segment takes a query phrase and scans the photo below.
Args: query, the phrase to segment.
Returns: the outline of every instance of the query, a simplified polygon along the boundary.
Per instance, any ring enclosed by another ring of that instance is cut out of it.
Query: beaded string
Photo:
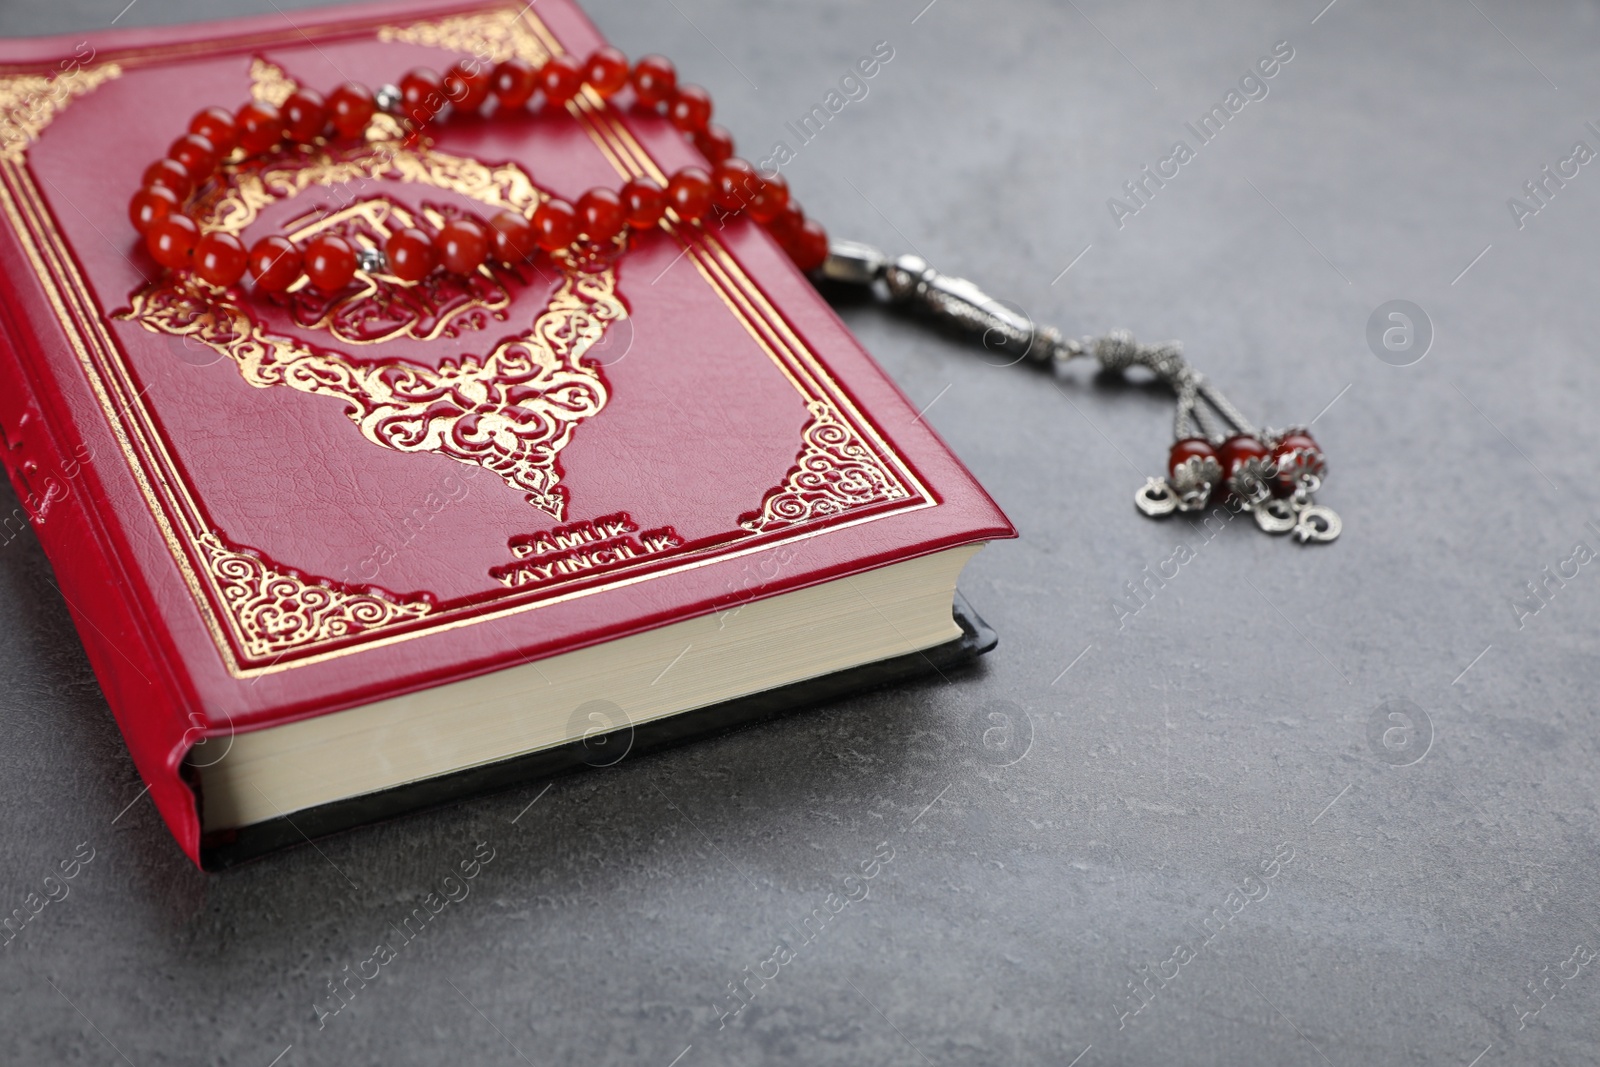
[[[250,102],[233,113],[215,106],[199,111],[165,156],[151,164],[129,206],[129,217],[155,261],[169,270],[188,271],[213,286],[230,287],[249,275],[257,291],[282,292],[304,279],[322,292],[338,292],[351,282],[358,268],[381,269],[404,282],[418,282],[436,270],[471,275],[492,256],[509,265],[531,262],[541,253],[567,259],[621,254],[629,232],[653,229],[668,217],[689,225],[744,214],[762,225],[803,272],[819,269],[828,255],[828,235],[794,200],[782,175],[761,173],[734,153],[733,137],[711,120],[713,102],[702,87],[679,83],[671,61],[652,54],[631,65],[620,50],[604,46],[583,60],[559,54],[537,67],[515,56],[492,66],[471,60],[455,64],[443,76],[421,67],[376,92],[350,81],[324,96],[313,89],[300,87],[279,107],[263,101]],[[410,139],[443,112],[502,114],[531,107],[565,107],[585,86],[608,100],[631,89],[634,107],[663,116],[692,141],[712,167],[682,167],[662,186],[647,178],[634,178],[616,190],[596,186],[572,203],[552,196],[528,215],[506,210],[486,219],[452,217],[433,232],[409,226],[391,234],[378,257],[336,234],[320,234],[301,246],[281,234],[265,235],[248,248],[232,233],[202,230],[190,213],[197,196],[223,165],[258,159],[294,146],[361,141],[380,111],[400,117]]]
[[[344,289],[360,268],[414,283],[439,270],[467,276],[492,257],[508,265],[531,262],[542,253],[569,264],[592,265],[625,252],[629,232],[650,230],[669,218],[688,225],[743,214],[763,225],[799,268],[822,280],[868,288],[890,302],[909,303],[1036,363],[1049,365],[1092,354],[1108,372],[1143,366],[1172,387],[1178,399],[1167,479],[1150,478],[1134,497],[1139,510],[1153,517],[1201,510],[1223,500],[1251,511],[1261,529],[1305,541],[1333,541],[1343,527],[1336,513],[1312,501],[1327,472],[1325,457],[1306,429],[1258,432],[1214,385],[1187,365],[1177,344],[1139,345],[1123,331],[1080,341],[1018,318],[966,280],[940,274],[915,255],[892,259],[868,245],[830,241],[823,227],[805,216],[780,173],[763,174],[735,155],[729,131],[711,122],[712,102],[704,88],[678,84],[675,67],[661,56],[646,56],[631,66],[621,51],[603,46],[584,60],[561,54],[536,67],[518,57],[490,66],[469,61],[452,66],[443,77],[421,67],[375,92],[349,81],[325,97],[300,87],[279,107],[258,100],[230,113],[216,106],[199,111],[165,157],[151,164],[129,206],[130,218],[157,263],[221,287],[234,286],[249,274],[257,291],[282,292],[303,281],[329,294]],[[441,113],[510,112],[531,106],[563,107],[586,87],[607,100],[631,89],[633,107],[663,116],[688,137],[712,166],[680,168],[663,187],[647,178],[634,178],[618,189],[592,187],[573,203],[549,197],[529,215],[505,210],[484,221],[469,216],[448,218],[433,233],[411,226],[390,234],[382,250],[359,249],[338,234],[318,234],[301,247],[281,233],[261,237],[248,251],[236,235],[202,230],[189,213],[195,198],[224,164],[238,164],[296,146],[362,140],[379,112],[398,117],[409,141]]]

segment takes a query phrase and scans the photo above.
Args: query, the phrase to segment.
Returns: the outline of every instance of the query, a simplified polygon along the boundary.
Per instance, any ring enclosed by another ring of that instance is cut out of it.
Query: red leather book
[[[269,835],[241,852],[229,822],[261,821],[271,797],[243,798],[228,819],[204,792],[209,767],[267,731],[360,710],[366,730],[383,733],[421,693],[546,665],[555,672],[575,654],[691,622],[713,655],[715,627],[770,600],[1014,533],[1004,517],[763,230],[747,221],[703,228],[663,225],[603,272],[565,274],[546,263],[398,287],[364,279],[332,298],[308,290],[273,300],[241,287],[201,296],[150,260],[126,213],[130,194],[199,107],[281,99],[297,83],[328,91],[346,79],[382,86],[412,67],[589,52],[604,42],[572,2],[382,4],[226,23],[0,43],[0,329],[0,415],[7,469],[51,562],[101,685],[154,801],[185,853],[211,867],[273,845]],[[663,118],[628,107],[627,96],[511,115],[440,120],[421,141],[328,146],[271,164],[228,169],[203,207],[204,224],[252,238],[270,232],[383,235],[407,220],[515,208],[705,161]],[[419,789],[401,806],[358,795],[319,827],[337,828],[458,789],[394,772]],[[677,661],[631,665],[683,686],[735,665],[701,662],[693,640]],[[479,786],[501,781],[482,769],[550,746],[532,735],[474,766]],[[427,755],[455,740],[407,735]]]

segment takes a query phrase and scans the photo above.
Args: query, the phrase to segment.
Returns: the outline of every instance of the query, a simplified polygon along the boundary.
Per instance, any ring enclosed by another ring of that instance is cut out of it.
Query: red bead
[[[620,198],[630,226],[639,229],[649,229],[658,225],[667,205],[667,196],[665,191],[653,181],[647,178],[634,178],[622,187]]]
[[[551,197],[541,204],[534,214],[532,223],[538,245],[546,251],[553,252],[566,248],[576,240],[580,232],[580,223],[576,209],[570,203]]]
[[[1288,496],[1300,487],[1302,481],[1313,477],[1319,481],[1325,477],[1327,467],[1325,457],[1319,445],[1306,431],[1297,429],[1285,432],[1279,439],[1272,451],[1271,461],[1275,476],[1275,488],[1279,495]]]
[[[711,177],[698,167],[685,167],[676,172],[670,179],[666,192],[668,204],[682,221],[689,223],[697,223],[705,217],[711,208],[713,186]]]
[[[786,249],[795,265],[802,271],[808,272],[818,269],[826,259],[828,252],[828,237],[823,227],[813,219],[806,219],[792,237]]]
[[[193,191],[194,183],[186,167],[177,161],[169,158],[163,158],[150,165],[144,173],[142,185],[147,186],[161,186],[171,190],[180,201],[184,199]]]
[[[805,222],[805,215],[799,203],[790,197],[781,212],[766,225],[769,233],[786,249]]]
[[[1179,497],[1183,510],[1194,510],[1205,506],[1213,492],[1218,491],[1221,484],[1221,468],[1217,453],[1209,441],[1203,438],[1193,437],[1179,440],[1171,448],[1168,465],[1169,484]]]
[[[1178,441],[1173,445],[1169,455],[1169,474],[1175,474],[1182,465],[1192,458],[1198,458],[1202,460],[1217,459],[1217,452],[1208,440],[1201,438],[1186,438]]]
[[[164,186],[146,186],[136,192],[129,205],[129,217],[135,229],[142,234],[146,233],[155,222],[179,211],[181,202],[178,197],[171,189]]]
[[[539,72],[538,83],[548,102],[562,106],[573,98],[583,86],[583,68],[579,61],[570,55],[562,54],[551,58]]]
[[[503,211],[494,216],[490,221],[492,247],[497,258],[506,263],[513,264],[529,261],[537,254],[539,247],[532,224],[520,214],[512,211]]]
[[[653,109],[671,100],[677,85],[676,70],[672,63],[664,57],[657,55],[649,55],[641,58],[635,65],[630,78],[640,105]]]
[[[419,228],[405,228],[390,235],[385,247],[390,273],[401,280],[413,282],[421,280],[431,272],[436,264],[436,255],[430,236]]]
[[[187,216],[177,212],[172,212],[153,222],[146,232],[147,249],[159,264],[170,269],[183,269],[191,265],[192,255],[200,236],[199,226]]]
[[[242,242],[236,237],[226,232],[214,231],[201,236],[193,250],[193,270],[204,280],[218,287],[232,286],[244,276],[248,261],[248,254]]]
[[[626,56],[620,50],[606,45],[592,53],[584,63],[583,78],[601,97],[611,97],[628,83],[629,65]]]
[[[478,111],[488,99],[492,87],[493,69],[486,63],[474,59],[461,62],[452,66],[443,79],[442,88],[453,107],[462,113],[473,113]]]
[[[627,212],[618,194],[609,189],[598,187],[585,192],[577,203],[576,207],[583,234],[592,242],[605,242],[614,238],[625,229],[628,223]]]
[[[239,143],[246,153],[252,155],[263,154],[276,148],[283,135],[283,120],[278,108],[262,100],[244,105],[236,114],[235,119],[239,136]]]
[[[404,75],[399,83],[403,113],[420,125],[428,122],[444,108],[446,101],[439,75],[429,68],[416,68]]]
[[[301,276],[303,257],[301,250],[286,238],[280,235],[271,235],[261,239],[251,247],[248,255],[249,269],[257,288],[267,292],[279,292],[289,287]]]
[[[685,133],[693,134],[705,129],[710,120],[712,109],[712,102],[709,93],[698,85],[683,85],[676,90],[669,105],[668,116],[673,125]]]
[[[334,89],[327,100],[331,124],[339,135],[347,139],[356,139],[362,136],[376,111],[376,102],[373,94],[366,86],[359,83],[347,82]]]
[[[725,211],[736,212],[748,206],[762,182],[752,165],[739,157],[732,157],[714,166],[712,174],[714,189],[714,203]]]
[[[1226,440],[1218,451],[1223,483],[1229,490],[1242,497],[1251,498],[1259,496],[1266,487],[1264,477],[1269,451],[1259,439],[1246,435],[1234,435]]]
[[[220,156],[224,157],[237,146],[239,133],[234,117],[224,109],[217,107],[211,107],[198,112],[190,122],[189,132],[201,135],[211,142]]]
[[[215,148],[209,140],[199,134],[185,134],[174,142],[169,150],[169,157],[182,164],[191,176],[201,180],[213,173],[218,161],[218,157]]]
[[[314,90],[302,88],[297,90],[286,99],[281,110],[285,124],[285,136],[290,141],[303,144],[312,142],[322,135],[327,126],[328,116],[328,107],[322,95]]]
[[[342,290],[353,278],[358,265],[357,252],[349,241],[335,234],[322,234],[312,239],[306,246],[304,252],[304,271],[313,286],[326,293],[333,293]]]
[[[525,60],[514,57],[498,63],[494,71],[492,89],[499,109],[511,109],[524,107],[538,87],[538,71]]]
[[[434,237],[434,247],[439,263],[449,272],[462,275],[470,274],[483,264],[488,254],[490,241],[489,235],[482,225],[472,219],[455,218],[446,221]]]
[[[730,132],[722,126],[714,123],[710,123],[694,134],[693,141],[698,150],[713,165],[720,163],[733,155],[734,149],[734,140]]]
[[[759,183],[748,204],[747,209],[750,217],[761,223],[769,223],[780,216],[788,204],[790,195],[787,181],[779,174],[775,173],[769,177],[758,177]]]

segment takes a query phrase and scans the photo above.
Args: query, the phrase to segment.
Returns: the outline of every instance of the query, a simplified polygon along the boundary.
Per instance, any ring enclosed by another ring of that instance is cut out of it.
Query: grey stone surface
[[[792,4],[591,0],[593,17],[630,54],[661,50],[707,87],[742,144],[765,147],[880,39],[896,57],[787,169],[800,198],[835,232],[922,254],[1075,333],[1127,326],[1145,340],[1172,336],[1252,414],[1278,424],[1313,418],[1334,466],[1325,497],[1347,523],[1337,545],[1304,549],[1236,523],[1211,539],[1136,515],[1131,492],[1164,459],[1167,404],[1144,390],[986,365],[981,353],[863,306],[842,308],[854,329],[1011,515],[1024,536],[980,555],[962,585],[1003,638],[981,671],[861,697],[707,743],[352,833],[217,877],[195,872],[168,838],[133,771],[31,534],[0,547],[0,809],[5,815],[0,910],[10,911],[84,841],[95,857],[0,957],[0,1060],[52,1064],[568,1063],[707,1064],[1571,1064],[1595,1061],[1600,978],[1574,947],[1598,948],[1595,687],[1600,568],[1586,564],[1534,614],[1517,615],[1512,599],[1599,536],[1595,259],[1600,177],[1587,165],[1519,229],[1506,201],[1581,140],[1598,149],[1600,17],[1592,4],[1290,2],[1179,5],[955,0]],[[477,840],[496,851],[472,887],[319,1031],[311,1007],[340,968],[358,963]],[[1287,39],[1295,56],[1217,137],[1119,228],[1106,204],[1234,85],[1250,64]],[[724,1027],[714,1007],[883,843],[894,859]],[[1420,363],[1392,367],[1368,350],[1368,315],[1394,298],[1424,307],[1435,337]],[[122,0],[8,0],[0,33],[91,32],[110,23]],[[1112,605],[1182,541],[1195,556],[1131,618]],[[1387,700],[1413,701],[1432,726],[1370,742],[1369,723]],[[141,0],[122,23],[174,22],[217,12],[198,0]],[[1172,976],[1137,1016],[1127,988],[1148,966]]]

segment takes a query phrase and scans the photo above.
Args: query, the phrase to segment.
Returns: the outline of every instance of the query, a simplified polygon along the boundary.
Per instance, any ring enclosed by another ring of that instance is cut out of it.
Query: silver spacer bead
[[[905,254],[894,259],[887,267],[884,274],[891,300],[897,302],[909,300],[926,289],[926,281],[933,273],[927,262],[917,255]]]
[[[379,111],[390,114],[397,114],[402,100],[401,90],[393,84],[385,84],[377,89],[374,95],[375,104]]]
[[[1077,338],[1063,338],[1056,346],[1053,356],[1056,362],[1063,363],[1085,355],[1086,349],[1083,341]]]
[[[381,249],[363,247],[358,249],[357,256],[360,269],[369,274],[386,273],[388,268],[387,257]]]
[[[1047,363],[1054,359],[1059,358],[1058,353],[1063,342],[1063,336],[1057,328],[1050,326],[1035,328],[1032,340],[1027,352],[1027,358],[1033,363]]]

